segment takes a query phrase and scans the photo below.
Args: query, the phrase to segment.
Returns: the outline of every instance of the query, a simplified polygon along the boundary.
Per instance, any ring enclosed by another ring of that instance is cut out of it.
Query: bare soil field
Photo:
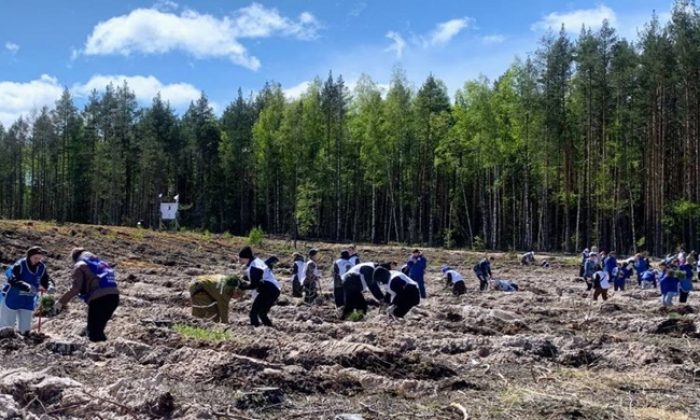
[[[190,316],[188,285],[195,275],[238,272],[234,257],[246,239],[188,233],[162,233],[126,228],[0,220],[0,264],[11,264],[31,245],[41,245],[49,251],[48,266],[60,294],[70,288],[70,248],[82,246],[117,266],[122,302],[107,330],[109,342],[93,344],[81,336],[87,311],[77,299],[60,315],[43,320],[41,331],[23,337],[8,329],[0,330],[0,418],[58,418],[387,419],[509,419],[513,418],[668,419],[700,419],[700,371],[699,294],[691,294],[690,305],[662,310],[657,291],[636,289],[614,293],[606,303],[593,302],[578,278],[578,257],[548,255],[551,268],[521,267],[516,255],[496,254],[493,276],[512,280],[521,287],[518,293],[477,292],[478,283],[471,269],[482,253],[423,249],[430,263],[426,278],[429,296],[403,320],[393,321],[373,305],[364,321],[354,322],[337,320],[331,294],[331,266],[342,246],[309,242],[321,251],[325,299],[322,305],[308,306],[291,296],[290,274],[292,243],[270,239],[254,249],[259,256],[277,255],[281,261],[274,271],[283,284],[282,297],[269,314],[276,326],[253,329],[249,324],[250,295],[232,303],[230,324],[221,327]],[[357,245],[362,261],[404,261],[411,249],[407,247]],[[446,262],[467,278],[468,294],[454,298],[441,279],[440,266]],[[222,340],[178,334],[176,325],[208,328],[226,333]]]

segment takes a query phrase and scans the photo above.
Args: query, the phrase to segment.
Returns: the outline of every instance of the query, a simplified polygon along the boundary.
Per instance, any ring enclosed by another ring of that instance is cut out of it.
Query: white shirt
[[[262,281],[266,281],[271,283],[281,290],[281,286],[277,280],[268,266],[259,258],[255,258],[247,268],[246,273],[249,279],[251,278],[250,271],[253,267],[257,268],[263,271]]]

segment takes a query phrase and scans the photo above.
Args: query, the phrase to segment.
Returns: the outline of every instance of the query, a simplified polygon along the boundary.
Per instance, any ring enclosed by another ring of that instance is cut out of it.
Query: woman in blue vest
[[[663,273],[659,281],[659,286],[662,297],[662,304],[666,307],[672,306],[674,297],[678,295],[679,285],[680,282],[674,269],[669,268],[666,264],[662,263],[660,267]]]
[[[650,269],[650,264],[648,258],[644,255],[637,253],[634,258],[634,262],[633,265],[635,270],[637,274],[637,280],[640,287],[642,284],[642,276],[646,271]]]
[[[424,274],[427,267],[427,259],[423,255],[419,249],[414,249],[406,264],[408,268],[409,272],[409,277],[418,284],[419,289],[421,298],[424,299],[427,297],[424,281]]]
[[[71,251],[71,258],[74,264],[71,275],[72,281],[72,288],[63,295],[55,305],[56,310],[60,312],[76,295],[87,304],[87,321],[86,332],[90,341],[95,342],[107,341],[107,337],[104,332],[107,324],[112,318],[119,304],[119,292],[114,269],[107,263],[83,248],[76,248]]]
[[[43,260],[48,253],[36,245],[28,250],[25,257],[17,261],[6,273],[7,283],[2,290],[4,297],[0,306],[0,327],[17,326],[19,333],[26,333],[30,331],[32,323],[33,313],[38,301],[38,294],[40,289],[48,290],[53,288],[53,283],[48,274]]]

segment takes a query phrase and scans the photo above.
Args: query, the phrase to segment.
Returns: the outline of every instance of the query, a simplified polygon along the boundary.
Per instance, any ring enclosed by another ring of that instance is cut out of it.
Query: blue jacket
[[[617,269],[616,275],[614,278],[614,284],[618,286],[624,286],[626,282],[626,280],[630,278],[632,273],[632,270],[624,267]]]
[[[422,254],[416,258],[414,257],[409,258],[407,264],[409,272],[409,277],[414,280],[422,280],[427,266],[427,260]]]
[[[679,288],[679,283],[680,283],[679,279],[667,275],[663,275],[659,282],[660,290],[662,295],[668,293],[673,292],[677,293]]]
[[[605,271],[606,271],[611,275],[613,271],[617,266],[617,261],[615,257],[613,256],[607,256],[604,261],[604,265]]]
[[[584,264],[584,277],[588,278],[592,278],[595,271],[595,267],[597,263],[595,262],[589,257]]]
[[[491,271],[490,262],[488,259],[485,258],[481,260],[474,266],[474,270],[477,275],[487,276],[491,276],[492,275]]]
[[[636,271],[638,275],[640,275],[646,271],[649,270],[649,264],[648,260],[644,258],[639,258],[641,259],[636,259],[633,264]]]
[[[581,264],[584,265],[589,256],[589,252],[582,252],[581,254],[582,258]]]
[[[686,263],[680,266],[679,269],[685,273],[685,277],[680,281],[680,290],[684,292],[689,292],[693,290],[693,286],[692,282],[693,276],[693,271],[691,265]]]
[[[46,272],[46,268],[44,264],[40,263],[36,266],[34,271],[30,270],[29,265],[25,257],[15,263],[12,269],[8,269],[12,278],[8,277],[8,282],[10,286],[5,297],[5,303],[8,308],[15,310],[21,309],[26,310],[34,310],[37,302],[37,296],[38,290],[41,285],[41,281]],[[27,292],[21,291],[15,284],[20,281],[25,282],[31,286],[31,290]],[[17,277],[14,273],[18,271],[14,268],[19,266],[19,274]]]

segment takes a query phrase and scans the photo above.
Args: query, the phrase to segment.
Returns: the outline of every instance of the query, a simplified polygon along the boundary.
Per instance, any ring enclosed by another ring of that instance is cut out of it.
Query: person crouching
[[[466,285],[463,277],[460,273],[455,270],[451,269],[448,265],[443,265],[441,269],[445,277],[446,287],[451,287],[453,295],[458,296],[462,295],[466,293]]]
[[[61,297],[54,307],[59,312],[76,296],[88,304],[87,325],[87,334],[90,341],[99,342],[107,340],[104,330],[119,305],[119,291],[117,285],[115,273],[111,266],[83,248],[74,248],[70,256],[75,263],[72,274],[72,288]]]
[[[230,300],[235,296],[240,282],[238,276],[227,276],[220,275],[216,276],[199,276],[193,280],[189,287],[192,309],[192,315],[196,317],[210,320],[214,322],[228,323],[229,309]]]
[[[249,247],[244,247],[239,253],[239,259],[240,263],[244,268],[249,284],[241,284],[240,288],[243,290],[254,290],[253,295],[253,301],[250,312],[250,319],[251,325],[255,327],[260,326],[261,323],[266,326],[272,326],[272,323],[268,316],[269,311],[276,302],[280,294],[281,286],[266,263],[253,255],[253,250]]]
[[[343,275],[341,279],[343,284],[344,294],[345,300],[341,317],[343,319],[347,319],[352,313],[356,311],[363,315],[368,311],[368,304],[363,293],[369,290],[376,300],[380,302],[384,302],[384,295],[379,286],[374,280],[373,274],[375,269],[378,265],[372,262],[366,262],[354,266]]]
[[[404,317],[412,308],[421,302],[420,291],[418,283],[399,271],[389,271],[384,267],[380,266],[374,269],[373,277],[375,282],[383,286],[385,290],[385,297],[384,302],[388,303],[391,305],[387,310],[388,315],[400,318]]]

